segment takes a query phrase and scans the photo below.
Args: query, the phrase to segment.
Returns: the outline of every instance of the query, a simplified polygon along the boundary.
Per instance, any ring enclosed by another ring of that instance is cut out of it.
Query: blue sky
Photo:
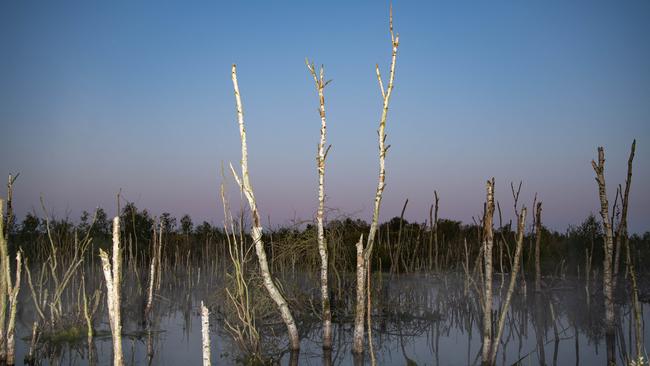
[[[37,206],[40,193],[58,216],[78,217],[81,210],[101,206],[114,213],[114,196],[121,187],[126,198],[156,214],[166,211],[220,224],[222,216],[218,192],[220,163],[239,162],[239,142],[230,77],[231,63],[237,63],[249,137],[251,177],[263,216],[278,226],[294,218],[310,219],[317,208],[315,155],[319,129],[316,92],[304,63],[305,57],[325,66],[326,76],[334,80],[327,88],[328,140],[333,146],[328,159],[326,183],[327,206],[369,220],[378,171],[376,131],[382,101],[374,72],[375,62],[387,74],[390,57],[387,2],[186,2],[4,1],[0,3],[0,175],[21,172],[14,194],[19,216]],[[409,197],[408,219],[424,221],[435,189],[440,193],[441,216],[468,222],[482,210],[485,180],[494,175],[502,208],[511,207],[510,182],[523,180],[522,202],[530,206],[535,191],[544,203],[544,223],[560,231],[598,210],[597,192],[590,163],[599,144],[606,148],[606,173],[612,198],[616,184],[624,183],[627,156],[632,139],[638,141],[630,209],[631,230],[650,230],[650,55],[650,2],[641,0],[620,2],[596,1],[394,2],[394,24],[401,37],[395,88],[387,128],[390,145],[382,220],[398,215],[404,200]]]

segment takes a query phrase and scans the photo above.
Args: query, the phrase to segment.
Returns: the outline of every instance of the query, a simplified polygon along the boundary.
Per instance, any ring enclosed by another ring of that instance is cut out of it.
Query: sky
[[[305,58],[324,65],[326,78],[333,80],[325,89],[329,151],[326,170],[326,194],[330,220],[344,214],[370,221],[378,171],[377,129],[382,100],[375,73],[377,63],[387,80],[391,48],[388,26],[388,1],[173,2],[165,1],[68,1],[46,2],[9,0],[0,4],[0,177],[19,172],[13,200],[19,218],[32,209],[40,213],[39,196],[56,216],[78,218],[81,212],[101,205],[111,216],[116,212],[115,196],[121,188],[123,197],[157,216],[164,211],[222,225],[223,214],[219,194],[221,164],[239,164],[239,138],[230,72],[236,62],[248,133],[250,174],[261,214],[272,227],[313,218],[317,205],[316,151],[320,125],[317,94],[305,64]],[[386,163],[387,174],[381,221],[399,215],[405,199],[409,199],[405,219],[424,222],[436,189],[440,197],[440,216],[469,223],[481,214],[487,178],[496,178],[496,195],[507,221],[513,216],[510,182],[523,181],[520,203],[531,207],[535,192],[543,204],[543,224],[560,231],[582,222],[590,212],[598,214],[599,202],[591,162],[598,146],[605,146],[607,184],[612,200],[617,184],[623,184],[631,141],[637,139],[629,218],[631,232],[650,231],[650,1],[394,1],[393,3],[395,31],[400,35],[395,84],[386,130],[390,147]],[[231,177],[227,177],[232,207],[238,208],[240,199]]]

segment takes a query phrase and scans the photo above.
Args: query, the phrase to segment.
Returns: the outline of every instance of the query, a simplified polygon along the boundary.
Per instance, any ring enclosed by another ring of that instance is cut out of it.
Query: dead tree
[[[535,291],[540,293],[541,289],[541,269],[540,252],[542,229],[541,218],[542,206],[542,202],[538,202],[536,206],[535,223],[535,235],[536,233],[535,242]]]
[[[376,72],[383,102],[382,111],[380,119],[378,132],[379,154],[379,175],[378,184],[374,201],[373,217],[369,231],[365,248],[363,248],[363,243],[362,238],[357,244],[357,289],[354,333],[353,338],[353,353],[358,354],[363,353],[364,323],[366,304],[366,266],[370,266],[370,261],[375,241],[376,233],[378,226],[379,214],[383,192],[385,187],[385,157],[389,146],[386,145],[386,137],[385,130],[390,99],[393,90],[397,52],[399,44],[399,34],[395,35],[393,30],[392,13],[392,6],[389,15],[389,24],[392,47],[392,53],[389,78],[387,87],[385,90],[378,64],[376,67]]]
[[[497,326],[496,335],[491,343],[490,360],[489,365],[496,365],[496,358],[500,341],[511,301],[513,296],[518,275],[520,268],[524,238],[525,224],[527,211],[525,207],[523,207],[518,218],[518,227],[517,231],[515,255],[511,271],[509,285],[505,300],[502,305],[499,314],[499,318]]]
[[[144,314],[144,318],[149,328],[151,325],[150,316],[153,309],[153,304],[154,290],[156,286],[158,275],[161,269],[160,267],[161,259],[160,261],[162,243],[163,227],[162,220],[158,225],[159,227],[157,232],[154,224],[153,231],[153,236],[151,248],[151,257],[149,273],[149,282],[147,292],[147,299]]]
[[[613,269],[613,253],[614,249],[613,238],[613,232],[611,222],[609,218],[609,207],[604,174],[605,162],[604,149],[598,146],[598,162],[592,161],[592,166],[596,175],[595,179],[598,186],[600,205],[601,207],[600,212],[603,224],[604,246],[603,279],[603,289],[605,305],[605,327],[607,355],[608,364],[615,364],[615,329]]]
[[[431,216],[431,211],[430,213],[430,217],[432,232],[434,248],[434,267],[437,272],[440,270],[439,263],[439,254],[438,231],[438,218],[439,202],[439,198],[436,190],[434,190],[434,199],[435,205],[433,219]]]
[[[319,113],[321,121],[320,136],[317,152],[318,190],[318,208],[316,217],[318,234],[318,249],[321,260],[320,276],[321,284],[323,335],[323,349],[332,349],[332,319],[330,307],[328,280],[328,249],[324,229],[324,216],[325,192],[324,188],[325,166],[325,161],[331,145],[326,147],[326,122],[324,88],[329,82],[324,80],[324,68],[322,65],[317,75],[314,64],[306,60],[306,64],[313,78],[319,98]]]
[[[629,195],[632,177],[632,165],[635,153],[636,141],[634,140],[632,144],[630,154],[628,160],[628,167],[624,193],[622,199],[622,207],[621,216],[617,232],[618,244],[625,246],[626,256],[626,264],[632,290],[632,310],[634,318],[635,332],[636,362],[641,364],[644,353],[643,344],[643,335],[641,323],[642,320],[641,311],[638,295],[639,292],[634,262],[631,255],[631,244],[628,239],[627,226],[627,217],[629,201]]]
[[[484,270],[483,271],[483,321],[483,333],[482,360],[483,364],[489,364],[491,360],[492,324],[492,289],[493,259],[492,255],[494,235],[493,234],[494,196],[494,178],[486,182],[486,202],[483,223],[483,241],[482,245]]]
[[[236,72],[236,65],[232,65],[232,79],[236,104],[236,108],[241,142],[241,178],[236,172],[231,163],[230,165],[231,171],[241,190],[244,194],[249,204],[252,217],[252,221],[251,236],[254,243],[256,253],[264,285],[270,297],[274,301],[287,328],[289,337],[291,350],[296,351],[300,349],[300,340],[296,324],[292,314],[285,299],[278,289],[271,276],[262,238],[263,229],[253,189],[250,181],[248,167],[246,134],[243,116],[243,110]]]
[[[517,215],[517,227],[515,252],[511,264],[510,280],[506,296],[497,312],[498,320],[494,331],[492,319],[493,311],[493,255],[494,241],[493,220],[495,208],[495,198],[494,194],[495,182],[493,178],[486,182],[486,200],[483,221],[483,234],[482,241],[483,267],[480,292],[481,306],[483,313],[483,341],[481,355],[483,365],[495,365],[497,352],[512,298],[521,267],[521,263],[527,210],[524,206],[521,210],[517,210],[518,190],[515,196],[515,211]]]
[[[6,361],[6,341],[5,326],[8,296],[7,273],[9,274],[8,251],[7,239],[4,234],[4,200],[0,198],[0,365]]]
[[[120,229],[120,220],[117,215],[113,220],[113,231],[112,264],[107,253],[100,249],[100,256],[107,289],[107,304],[112,335],[114,366],[123,366],[123,358],[121,336],[121,318],[120,311],[121,299],[120,288],[121,266]]]
[[[9,307],[10,311],[9,316],[9,321],[7,325],[7,342],[6,349],[7,347],[6,365],[15,365],[15,326],[18,296],[20,289],[22,264],[21,259],[21,253],[19,250],[16,255],[16,263],[15,284],[12,285],[11,277],[8,266],[5,275],[7,279],[7,290],[9,298]],[[8,264],[10,258],[6,256],[5,260]]]
[[[209,331],[209,311],[208,309],[201,300],[201,307],[202,341],[202,354],[203,366],[211,366],[210,338]]]

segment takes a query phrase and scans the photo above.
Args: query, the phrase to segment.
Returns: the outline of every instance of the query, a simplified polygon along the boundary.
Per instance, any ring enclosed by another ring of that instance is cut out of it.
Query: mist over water
[[[379,365],[480,365],[481,335],[479,306],[471,289],[465,294],[467,284],[462,273],[447,272],[438,274],[374,274],[372,326],[374,350]],[[191,270],[164,272],[160,294],[156,298],[156,318],[150,334],[142,328],[142,305],[133,273],[127,274],[123,294],[123,341],[124,358],[127,365],[201,365],[201,331],[199,301],[211,302],[211,351],[213,364],[234,365],[243,363],[242,353],[224,326],[224,275],[222,270],[197,266]],[[506,324],[496,365],[528,364],[533,365],[606,365],[602,296],[597,289],[600,282],[592,280],[590,286],[596,291],[587,297],[584,280],[572,277],[545,277],[547,288],[541,293],[535,293],[530,285],[517,290]],[[298,361],[299,365],[351,365],[356,361],[351,352],[353,317],[344,314],[347,301],[334,302],[334,349],[328,356],[321,348],[321,330],[316,310],[298,310],[302,341]],[[36,360],[44,365],[112,365],[112,347],[106,312],[103,305],[99,312],[94,346],[97,359],[91,363],[88,358],[88,345],[83,337],[72,341],[46,341],[36,346]],[[633,354],[631,311],[626,291],[619,291],[617,299],[617,341],[621,342],[617,359],[622,366],[624,354]],[[29,351],[33,308],[28,290],[21,294],[22,309],[19,313],[17,331],[17,359],[22,360]],[[291,365],[283,326],[265,324],[276,330],[267,330],[262,342],[268,354],[268,362]],[[297,272],[282,277],[285,288],[290,289],[290,297],[306,296],[313,305],[318,303],[317,285],[318,278],[312,274]],[[642,283],[644,325],[650,312],[650,284],[646,277]],[[494,285],[497,289],[501,287],[501,274],[497,273]],[[644,338],[648,347],[650,328],[644,327]],[[370,355],[366,352],[363,363],[370,364]],[[494,301],[500,304],[501,296],[497,294]]]

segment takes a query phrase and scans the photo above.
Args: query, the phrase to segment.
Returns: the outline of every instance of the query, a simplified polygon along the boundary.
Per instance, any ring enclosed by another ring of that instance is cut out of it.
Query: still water
[[[481,335],[481,316],[477,298],[462,274],[450,273],[444,275],[420,274],[392,276],[374,275],[372,330],[374,351],[378,365],[480,365]],[[599,280],[586,285],[583,280],[567,278],[547,278],[544,293],[535,294],[531,285],[518,287],[508,315],[497,358],[498,365],[605,365],[604,309]],[[223,281],[218,278],[206,280],[198,275],[191,280],[167,280],[156,298],[156,321],[152,332],[144,331],[140,308],[141,300],[129,295],[129,291],[138,291],[136,286],[126,286],[122,314],[124,328],[123,347],[125,364],[130,365],[201,365],[201,329],[199,305],[202,300],[211,305],[211,352],[213,365],[231,365],[240,363],[239,349],[226,330],[223,320]],[[301,313],[312,315],[297,316],[302,338],[301,351],[297,358],[297,365],[351,365],[355,363],[350,347],[352,338],[352,304],[341,300],[333,302],[334,318],[334,348],[331,354],[323,355],[320,342],[320,325],[315,315],[320,307],[316,279],[308,276],[295,276],[295,281],[310,300]],[[112,346],[104,303],[94,324],[97,332],[92,350],[98,357],[93,361],[88,360],[89,346],[84,336],[76,340],[61,342],[39,341],[34,352],[41,365],[112,365]],[[633,321],[628,294],[620,290],[617,299],[617,362],[623,366],[625,355],[635,355]],[[21,304],[17,322],[17,360],[20,365],[30,349],[31,327],[35,315],[29,290],[24,288],[21,292]],[[284,327],[275,325],[263,338],[264,348],[276,351],[269,355],[277,363],[284,365],[296,362],[286,350],[287,341],[283,337]],[[641,294],[645,348],[649,349],[650,331],[645,325],[650,307],[647,286],[642,286]],[[502,287],[501,278],[497,273],[494,286],[497,290]],[[501,301],[497,292],[493,302],[497,309]],[[367,351],[363,362],[370,365],[370,356]],[[507,276],[503,288],[507,288]]]

